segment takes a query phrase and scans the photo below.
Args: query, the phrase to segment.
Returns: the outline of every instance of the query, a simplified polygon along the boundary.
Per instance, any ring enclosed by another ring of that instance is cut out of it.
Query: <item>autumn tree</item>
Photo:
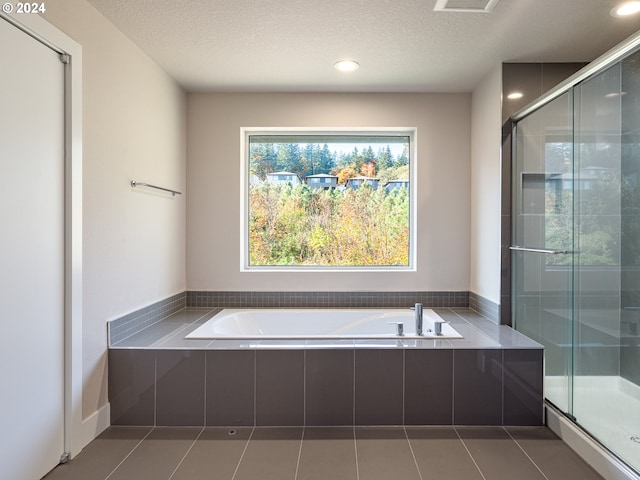
[[[341,169],[340,169],[335,173],[338,177],[338,184],[341,185],[346,184],[347,180],[349,179],[357,176],[357,174],[353,167],[346,167]]]
[[[274,145],[270,143],[264,144],[251,144],[250,157],[250,174],[258,176],[260,179],[265,180],[266,174],[275,171],[277,164],[277,154],[275,150]]]

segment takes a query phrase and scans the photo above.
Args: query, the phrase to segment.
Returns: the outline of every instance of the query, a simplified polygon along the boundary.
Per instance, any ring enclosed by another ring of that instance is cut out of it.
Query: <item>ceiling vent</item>
[[[463,12],[490,13],[498,2],[500,0],[437,0],[434,11]]]

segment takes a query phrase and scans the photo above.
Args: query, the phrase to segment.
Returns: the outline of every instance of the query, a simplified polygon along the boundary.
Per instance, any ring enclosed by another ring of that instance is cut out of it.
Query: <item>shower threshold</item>
[[[576,419],[576,423],[609,450],[624,461],[637,472],[640,472],[640,416],[631,413],[640,411],[640,387],[629,381],[619,376],[576,376],[573,381],[573,410],[571,414]],[[550,398],[559,398],[562,391],[566,390],[566,377],[556,376],[546,376],[545,381],[545,397]]]

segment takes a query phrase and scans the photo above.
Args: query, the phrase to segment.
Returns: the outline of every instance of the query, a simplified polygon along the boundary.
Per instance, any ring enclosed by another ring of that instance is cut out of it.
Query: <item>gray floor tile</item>
[[[542,474],[502,427],[455,427],[485,478],[489,480],[545,480]]]
[[[190,427],[157,427],[150,434],[109,478],[109,480],[160,480],[169,478],[185,455],[200,432],[202,428]]]
[[[359,427],[356,431],[356,443],[359,480],[419,480],[420,476],[407,439],[402,427],[375,428]]]
[[[358,427],[354,435],[353,427],[307,427],[303,432],[303,428],[256,428],[250,439],[252,427],[180,428],[157,428],[150,432],[150,427],[111,427],[86,447],[74,460],[53,470],[44,480],[103,480],[113,471],[110,480],[162,480],[174,473],[172,480],[231,479],[237,467],[236,480],[294,479],[297,471],[297,480],[323,479],[340,480],[387,480],[418,479],[418,467],[424,480],[480,480],[479,467],[486,480],[542,480],[603,480],[564,443],[545,427],[454,427],[436,427],[406,427],[406,437],[402,427]],[[238,432],[236,436],[228,437],[225,433],[232,428]]]
[[[357,476],[355,444],[353,427],[306,427],[304,436],[296,480],[356,480]]]
[[[231,480],[241,458],[252,431],[252,427],[208,427],[202,433],[193,446],[184,460],[180,465],[171,480],[193,480],[214,478],[224,480]],[[228,435],[228,431],[233,431],[236,435]]]
[[[422,473],[423,479],[427,478],[453,480],[482,480],[482,476],[453,427],[407,427],[406,430],[419,468]]]
[[[601,480],[602,478],[589,466],[569,447],[546,427],[507,427],[508,432],[525,451],[550,480],[563,480],[573,478],[584,480]]]
[[[256,428],[253,433],[234,479],[235,480],[294,480],[296,471],[302,438],[303,429],[295,427],[287,428]]]
[[[110,427],[97,438],[84,448],[82,452],[67,464],[60,465],[50,472],[44,479],[49,480],[104,480],[124,459],[149,432],[152,427]]]

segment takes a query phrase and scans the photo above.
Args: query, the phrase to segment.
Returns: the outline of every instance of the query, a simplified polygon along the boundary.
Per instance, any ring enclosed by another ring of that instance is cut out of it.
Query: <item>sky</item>
[[[386,148],[387,144],[381,144],[377,143],[373,144],[361,143],[327,143],[329,150],[341,154],[343,153],[348,154],[352,152],[357,146],[359,153],[371,146],[371,147],[375,153],[381,148]],[[390,149],[393,156],[396,157],[403,153],[404,144],[389,144]],[[303,148],[308,144],[301,144],[301,148]]]

